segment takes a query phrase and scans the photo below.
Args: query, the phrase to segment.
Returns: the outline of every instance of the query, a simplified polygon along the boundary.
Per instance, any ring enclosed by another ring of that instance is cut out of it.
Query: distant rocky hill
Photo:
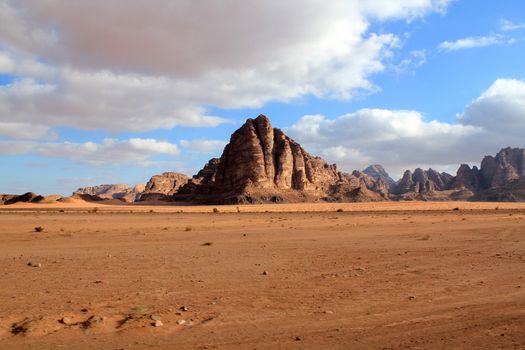
[[[206,174],[205,177],[194,177],[175,197],[181,200],[193,200],[201,202],[229,203],[289,202],[327,200],[384,200],[385,198],[372,191],[367,186],[374,187],[374,180],[367,176],[341,173],[334,164],[330,165],[320,158],[310,155],[296,142],[285,135],[283,131],[272,127],[268,118],[263,114],[254,119],[248,119],[245,124],[233,133],[219,160],[211,160],[200,173]],[[357,195],[352,191],[363,186],[364,193]]]
[[[350,173],[339,172],[335,164],[327,164],[323,159],[311,155],[281,130],[273,127],[266,116],[261,115],[254,119],[249,119],[233,133],[220,158],[213,158],[195,175],[190,178],[184,174],[169,172],[152,176],[146,185],[131,187],[121,184],[79,188],[73,195],[86,200],[97,201],[116,200],[128,202],[182,201],[196,203],[242,203],[340,201],[429,200],[521,201],[525,201],[525,149],[505,147],[494,156],[486,156],[479,167],[461,164],[455,176],[430,169],[407,170],[399,181],[395,182],[381,165],[372,165],[363,170]],[[51,201],[56,198],[45,198],[32,193],[21,195],[0,195],[0,203],[32,202]]]
[[[155,175],[146,183],[144,190],[136,195],[136,201],[162,200],[167,201],[171,200],[173,196],[181,187],[187,183],[189,179],[187,175],[173,172],[166,172],[160,175]]]
[[[392,190],[396,183],[381,165],[375,164],[376,165],[371,165],[364,169],[363,172],[364,173],[371,177],[376,181],[381,179],[383,181],[388,185],[389,190]]]
[[[124,184],[104,184],[96,186],[80,188],[73,192],[73,196],[79,197],[85,200],[97,201],[104,200],[116,199],[125,202],[134,202],[137,198],[138,195],[144,191],[145,185],[141,184],[134,187],[130,187]]]

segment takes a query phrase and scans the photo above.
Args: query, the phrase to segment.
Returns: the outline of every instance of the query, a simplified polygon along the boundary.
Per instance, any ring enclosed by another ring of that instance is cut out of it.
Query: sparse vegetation
[[[456,207],[452,210],[455,211],[459,211],[460,210],[459,207]]]
[[[337,212],[343,212],[345,211],[341,208],[337,209]]]
[[[219,213],[220,212],[218,208],[213,208],[213,213]]]
[[[95,207],[89,212],[93,213],[97,213],[99,210],[99,208],[97,207]]]

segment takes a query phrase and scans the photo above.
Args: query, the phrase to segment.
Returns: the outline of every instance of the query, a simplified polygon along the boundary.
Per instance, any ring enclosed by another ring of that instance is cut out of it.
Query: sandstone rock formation
[[[335,165],[330,165],[320,158],[310,155],[296,142],[288,137],[279,129],[272,127],[268,118],[263,114],[254,119],[248,119],[244,125],[234,132],[220,159],[210,161],[204,169],[192,179],[189,184],[181,189],[179,198],[193,198],[202,201],[209,201],[222,203],[278,201],[301,201],[326,199],[331,200],[352,200],[352,190],[362,186],[366,190],[374,186],[375,180],[365,174],[351,175],[338,172]]]
[[[138,192],[136,197],[136,201],[161,200],[166,201],[171,200],[174,194],[177,193],[180,188],[187,183],[189,179],[187,175],[173,172],[166,172],[160,175],[155,175],[148,181],[143,190]]]
[[[440,173],[432,169],[424,170],[418,167],[413,174],[410,170],[406,170],[402,178],[394,187],[392,192],[396,194],[403,194],[408,192],[412,192],[422,194],[437,191],[445,190],[453,177],[452,175],[445,173]]]
[[[483,188],[489,188],[500,187],[506,185],[512,181],[519,179],[525,175],[525,149],[515,148],[510,148],[510,147],[501,150],[495,157],[487,156],[482,161],[480,170],[481,174],[482,184]]]
[[[7,205],[14,204],[20,202],[37,202],[43,197],[36,194],[32,192],[28,192],[11,198],[10,198],[4,201],[4,204]]]
[[[376,181],[380,180],[386,184],[388,189],[392,190],[396,182],[390,176],[386,171],[383,166],[376,164],[375,165],[371,165],[366,168],[362,172],[371,177]]]
[[[81,198],[85,200],[92,201],[98,201],[105,200],[116,199],[120,200],[124,202],[134,202],[138,194],[144,190],[144,185],[138,185],[132,188],[127,185],[123,184],[104,184],[100,185],[80,188],[73,192],[73,196]]]

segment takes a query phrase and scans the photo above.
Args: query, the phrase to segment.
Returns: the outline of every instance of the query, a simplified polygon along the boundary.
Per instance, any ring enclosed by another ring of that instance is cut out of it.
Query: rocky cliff
[[[363,178],[365,174],[356,176],[340,173],[335,165],[330,165],[320,158],[310,155],[296,142],[284,134],[282,130],[272,127],[268,118],[263,114],[254,119],[249,119],[237,130],[232,135],[220,158],[211,162],[185,186],[181,190],[179,194],[189,199],[193,194],[195,199],[222,203],[279,201],[336,200],[353,200],[351,191],[361,186],[367,189],[374,186],[375,180],[367,176],[369,184]]]
[[[104,184],[100,185],[80,188],[73,192],[73,196],[92,201],[98,201],[105,200],[116,199],[120,200],[124,202],[134,202],[139,194],[144,190],[145,186],[142,184],[131,187],[127,185],[123,184]]]
[[[392,190],[396,183],[396,181],[391,178],[384,168],[384,167],[378,164],[374,164],[376,165],[371,165],[362,171],[365,174],[371,177],[376,181],[380,180],[386,184],[389,190]]]
[[[189,179],[188,175],[172,172],[166,172],[160,175],[155,175],[148,181],[143,190],[137,194],[136,201],[160,200],[167,201],[172,199],[173,195],[177,193],[179,189],[187,183]]]
[[[442,191],[446,189],[453,177],[452,175],[445,173],[440,173],[432,169],[424,170],[418,167],[413,174],[410,170],[406,170],[403,176],[392,189],[392,192],[396,194],[403,194],[408,192],[412,192],[420,194],[423,194],[436,191]]]

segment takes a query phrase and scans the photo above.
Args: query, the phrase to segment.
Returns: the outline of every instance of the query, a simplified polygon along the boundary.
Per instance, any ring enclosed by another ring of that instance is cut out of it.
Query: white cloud
[[[515,23],[506,19],[502,19],[501,22],[500,29],[503,31],[512,31],[516,30],[525,29],[525,24],[519,23]]]
[[[453,41],[445,41],[440,44],[439,48],[443,50],[452,51],[475,48],[481,47],[485,47],[495,45],[502,44],[501,36],[497,35],[492,36],[472,37],[463,38]]]
[[[461,163],[478,163],[485,154],[493,154],[503,147],[525,147],[525,82],[511,79],[498,79],[478,98],[470,104],[458,118],[457,123],[446,123],[427,119],[417,111],[370,109],[364,109],[332,119],[317,115],[304,117],[287,129],[288,133],[312,153],[322,154],[330,162],[337,162],[343,170],[361,169],[372,163],[382,164],[395,176],[400,176],[405,168],[432,167],[442,170],[455,169]]]
[[[45,143],[14,141],[0,141],[0,154],[5,154],[9,155],[30,153],[46,157],[52,157],[70,160],[91,165],[131,164],[137,166],[148,166],[155,162],[151,159],[155,156],[160,155],[178,156],[180,152],[177,146],[168,142],[151,139],[132,138],[127,140],[105,139],[101,143],[87,142],[82,143],[60,142],[49,142]]]
[[[445,10],[449,0],[417,0],[385,1],[336,0],[328,2],[313,0],[291,0],[275,2],[234,0],[216,1],[179,1],[163,0],[153,3],[143,0],[120,2],[96,0],[35,0],[21,1],[0,0],[0,38],[3,50],[0,54],[0,69],[15,75],[28,86],[28,94],[16,94],[17,82],[2,89],[0,99],[0,121],[38,122],[50,126],[71,126],[86,129],[107,129],[113,131],[137,131],[186,125],[191,126],[213,126],[224,121],[207,114],[204,106],[227,108],[258,107],[270,101],[286,101],[308,95],[324,98],[349,99],[361,92],[376,91],[377,87],[370,80],[371,75],[383,71],[393,49],[398,45],[398,37],[389,33],[379,35],[369,32],[369,21],[374,20],[414,19],[432,12]]]
[[[510,134],[514,134],[525,135],[525,82],[520,80],[510,79],[498,79],[483,93],[466,108],[465,112],[458,116],[458,120],[463,124],[481,126],[492,130],[496,130]]]
[[[221,152],[226,145],[227,141],[220,140],[198,139],[189,141],[187,140],[181,140],[180,142],[181,146],[191,151],[208,154],[212,154],[216,155]]]
[[[26,123],[10,122],[0,122],[0,136],[9,138],[24,139],[54,139],[57,137],[56,133],[52,131],[50,127],[45,126]]]

